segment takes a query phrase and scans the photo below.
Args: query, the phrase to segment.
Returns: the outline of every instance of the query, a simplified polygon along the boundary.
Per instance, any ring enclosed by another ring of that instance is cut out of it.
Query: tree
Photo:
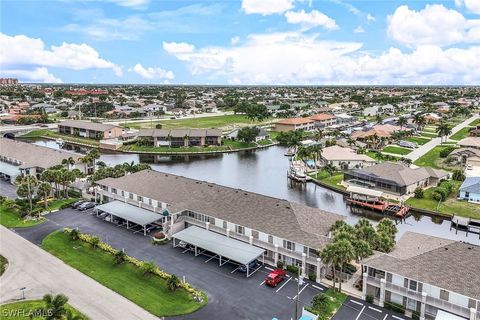
[[[373,253],[371,246],[369,242],[365,240],[357,240],[352,243],[354,247],[356,258],[360,261],[365,258],[369,256]]]
[[[44,205],[45,209],[47,208],[48,204],[48,197],[51,193],[52,189],[51,185],[47,182],[41,182],[37,190],[37,194],[43,197],[44,201]]]
[[[465,180],[465,175],[463,171],[464,170],[458,169],[453,170],[452,179],[457,181],[461,181]]]
[[[156,264],[154,262],[150,261],[143,261],[140,267],[142,271],[144,276],[148,276],[154,273],[157,268]]]
[[[390,236],[382,232],[377,232],[375,239],[376,250],[381,251],[387,253],[394,249],[395,244],[395,240]]]
[[[103,168],[107,167],[107,164],[103,161],[97,161],[96,165],[97,165],[98,168]]]
[[[331,244],[333,247],[333,255],[335,256],[334,260],[340,268],[339,291],[342,291],[341,286],[342,288],[342,281],[341,277],[345,266],[347,264],[355,258],[355,250],[351,242],[346,239],[335,240]]]
[[[330,162],[328,163],[324,166],[324,170],[330,175],[328,176],[332,176],[333,174],[336,170],[335,166],[331,163]]]
[[[114,263],[117,264],[122,264],[126,259],[126,253],[122,250],[117,250],[114,255]]]
[[[71,157],[67,158],[62,160],[62,165],[65,165],[67,169],[70,169],[72,165],[76,164],[75,163],[75,160]]]
[[[91,238],[91,240],[90,244],[92,245],[93,249],[96,249],[100,243],[100,238],[97,236],[95,236]]]
[[[157,129],[162,129],[162,124],[156,124],[155,127]]]
[[[426,123],[425,117],[423,113],[418,113],[414,115],[413,121],[416,125],[417,127],[417,131],[419,131]]]
[[[324,313],[322,312],[325,311],[327,304],[328,306],[329,301],[329,297],[323,293],[319,293],[312,298],[312,303],[311,301],[312,308],[318,311],[320,311],[320,313]]]
[[[71,230],[69,236],[70,234],[70,237],[72,241],[75,241],[79,239],[80,233],[78,229],[76,228],[75,228]]]
[[[438,137],[441,137],[441,141],[443,142],[443,139],[447,137],[452,133],[451,127],[446,123],[444,121],[437,126],[436,131],[438,135]]]
[[[171,278],[168,278],[166,283],[169,290],[174,292],[175,291],[180,287],[180,281],[178,277],[174,274],[173,274],[169,277]]]
[[[324,137],[324,133],[323,129],[317,128],[313,134],[314,139],[316,142],[320,142],[323,137]]]
[[[261,130],[257,127],[244,127],[238,130],[237,139],[244,142],[249,143],[253,142],[259,133],[260,131]]]
[[[84,318],[83,317],[79,315],[75,315],[71,310],[67,310],[65,316],[65,320],[84,320]]]
[[[382,218],[376,227],[376,231],[379,232],[386,233],[384,234],[388,235],[394,239],[397,232],[398,231],[397,228],[392,220],[388,218]]]
[[[423,188],[419,187],[417,187],[414,191],[414,197],[418,199],[420,199],[424,198],[424,192]]]
[[[406,118],[402,116],[401,118],[400,116],[397,122],[399,126],[400,124],[401,131],[403,128],[408,122]]]
[[[333,284],[333,289],[335,292],[336,280],[336,272],[335,268],[337,264],[337,258],[335,254],[333,241],[332,243],[328,243],[320,252],[320,257],[324,265],[333,267],[332,268]]]
[[[67,309],[66,308],[67,303],[68,299],[65,295],[59,294],[54,296],[50,294],[46,294],[43,298],[45,305],[44,309],[45,319],[48,320],[52,320],[63,319],[66,314]]]
[[[99,150],[96,148],[92,148],[88,153],[89,157],[91,160],[93,164],[93,168],[95,171],[96,163],[96,159],[97,161],[100,157],[101,156]]]
[[[29,202],[30,213],[32,212],[33,208],[32,199],[35,192],[35,187],[38,183],[37,179],[33,176],[27,174],[23,176],[17,176],[15,183],[18,187],[17,188],[17,195],[21,197],[27,198]]]

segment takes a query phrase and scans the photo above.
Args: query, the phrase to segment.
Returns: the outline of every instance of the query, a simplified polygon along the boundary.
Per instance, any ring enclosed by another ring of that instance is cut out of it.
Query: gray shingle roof
[[[328,212],[301,204],[215,184],[174,175],[149,170],[146,170],[115,179],[111,178],[98,181],[97,183],[137,194],[169,204],[173,213],[183,210],[190,210],[224,220],[306,245],[313,248],[318,248],[325,244],[328,240],[326,236],[335,221],[343,219],[343,216]]]
[[[460,191],[468,192],[473,193],[479,193],[480,195],[480,177],[467,177],[462,184],[460,188]]]
[[[59,123],[60,126],[65,126],[77,128],[90,130],[97,131],[105,131],[110,130],[113,128],[117,127],[116,125],[99,123],[95,122],[79,120],[67,120]]]
[[[359,171],[364,171],[372,174],[380,178],[396,182],[397,184],[405,186],[411,185],[419,181],[432,177],[440,178],[448,175],[448,172],[441,170],[434,169],[426,167],[421,167],[414,169],[405,166],[400,164],[388,162],[384,162],[364,169]]]
[[[2,156],[18,160],[22,162],[19,168],[26,168],[37,167],[45,169],[55,165],[61,164],[62,160],[71,157],[77,162],[82,155],[64,151],[36,145],[29,143],[2,138],[0,138],[0,150]]]
[[[220,129],[140,129],[138,133],[138,137],[168,137],[168,136],[181,138],[186,136],[193,137],[219,136],[221,136],[222,132]]]
[[[389,254],[377,254],[371,258],[364,261],[365,265],[404,276],[408,278],[432,285],[476,299],[480,299],[480,277],[478,271],[480,264],[480,246],[465,243],[411,232],[406,232],[399,241],[395,249]]]

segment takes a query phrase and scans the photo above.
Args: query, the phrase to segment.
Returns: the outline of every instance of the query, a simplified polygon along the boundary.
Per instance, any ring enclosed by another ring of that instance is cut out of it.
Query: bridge
[[[54,130],[57,128],[57,124],[46,124],[46,126],[41,126],[37,124],[36,125],[16,126],[4,126],[0,127],[0,136],[6,138],[14,139],[14,138],[27,133],[31,131],[41,129]]]

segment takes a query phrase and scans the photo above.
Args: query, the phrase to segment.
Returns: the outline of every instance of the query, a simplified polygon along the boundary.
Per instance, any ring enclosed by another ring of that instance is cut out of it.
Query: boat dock
[[[360,187],[353,186],[349,186],[346,191],[351,194],[347,200],[348,204],[361,207],[387,215],[402,219],[406,218],[410,208],[402,204],[385,201],[380,199],[384,192]]]
[[[451,220],[451,222],[450,231],[453,227],[456,231],[456,235],[458,232],[458,230],[465,231],[467,236],[469,232],[479,234],[479,240],[480,238],[480,220],[475,219],[456,216],[454,215]]]

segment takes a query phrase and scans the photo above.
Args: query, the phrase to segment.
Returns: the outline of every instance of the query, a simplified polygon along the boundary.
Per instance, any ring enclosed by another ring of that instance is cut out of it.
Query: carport
[[[13,184],[14,183],[16,178],[20,173],[19,167],[2,161],[0,163],[0,174],[1,174],[8,180]]]
[[[264,262],[264,249],[259,248],[238,240],[195,226],[191,226],[181,231],[176,233],[172,236],[174,247],[178,246],[176,239],[177,240],[193,245],[195,249],[195,257],[199,254],[198,248],[209,251],[219,256],[219,265],[221,266],[228,262],[234,262],[246,266],[247,276],[248,278],[255,270],[249,270],[249,263],[262,256],[262,265]]]
[[[98,206],[95,209],[97,216],[99,210],[105,212],[111,216],[111,221],[113,221],[113,217],[117,217],[122,219],[126,221],[125,225],[128,230],[132,229],[137,226],[140,226],[142,231],[145,236],[147,232],[147,226],[151,225],[155,222],[163,218],[163,216],[161,215],[145,209],[115,200]]]

